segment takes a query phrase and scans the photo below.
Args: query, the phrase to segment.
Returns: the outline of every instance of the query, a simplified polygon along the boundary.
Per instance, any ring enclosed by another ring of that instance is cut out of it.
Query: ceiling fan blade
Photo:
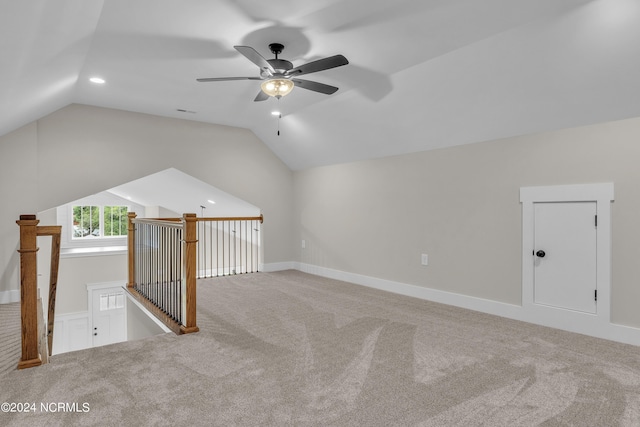
[[[334,93],[340,88],[313,81],[294,79],[292,79],[296,87],[298,87],[309,90],[329,95]]]
[[[287,76],[295,76],[299,75],[308,74],[333,68],[345,65],[349,63],[347,59],[342,55],[337,55],[325,58],[307,63],[293,68],[283,73]]]
[[[268,61],[254,49],[248,46],[234,46],[234,48],[252,62],[257,65],[260,69],[264,70],[268,70],[271,74],[276,73],[274,69]]]
[[[255,99],[254,98],[254,102],[264,101],[268,99],[269,97],[269,95],[268,95],[261,90],[257,95]]]
[[[244,80],[262,80],[262,78],[258,77],[220,77],[218,78],[201,78],[195,79],[199,82],[225,81]]]

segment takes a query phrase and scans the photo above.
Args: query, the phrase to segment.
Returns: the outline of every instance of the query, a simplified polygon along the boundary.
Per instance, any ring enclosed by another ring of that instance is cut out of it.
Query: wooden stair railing
[[[51,262],[49,290],[49,300],[47,334],[48,347],[46,350],[45,361],[52,352],[53,334],[53,328],[55,317],[55,308],[57,281],[59,267],[61,226],[38,226],[39,222],[34,215],[21,215],[17,223],[20,228],[20,247],[18,251],[20,255],[21,309],[21,323],[22,355],[17,369],[22,369],[42,365],[43,359],[38,344],[38,306],[37,273],[37,254],[38,250],[37,241],[37,236],[52,236]]]
[[[260,228],[264,216],[254,217],[198,218],[192,213],[185,213],[182,218],[137,218],[135,212],[128,212],[128,280],[127,289],[130,295],[175,333],[180,334],[199,331],[196,320],[196,278],[257,272],[259,264]],[[219,261],[217,254],[218,250],[224,253]]]
[[[128,234],[128,279],[127,290],[131,295],[175,333],[182,334],[198,332],[196,309],[196,215],[187,213],[181,218],[159,219],[136,219],[135,212],[130,212]],[[153,250],[146,249],[153,256],[157,256],[159,251],[160,258],[147,259],[143,249],[151,244],[159,246]],[[179,229],[181,240],[175,241],[175,235],[165,229]],[[170,241],[173,246],[177,243],[180,247],[165,247],[166,241]],[[144,236],[145,241],[141,241],[142,237],[139,232],[146,230]],[[172,270],[171,275],[165,276],[166,270]],[[170,234],[174,239],[167,238]]]

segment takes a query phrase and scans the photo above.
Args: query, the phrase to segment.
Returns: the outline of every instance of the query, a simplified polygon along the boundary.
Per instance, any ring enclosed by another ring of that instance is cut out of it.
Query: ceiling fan
[[[345,65],[350,62],[342,55],[337,55],[310,62],[296,67],[289,61],[277,57],[283,51],[284,45],[277,43],[272,43],[268,45],[276,59],[266,59],[250,46],[234,46],[235,49],[260,68],[260,77],[235,77],[201,78],[197,79],[198,82],[245,80],[262,80],[261,90],[253,101],[264,101],[271,97],[281,98],[291,92],[294,86],[328,95],[336,92],[338,87],[333,86],[313,81],[299,79],[296,77]]]

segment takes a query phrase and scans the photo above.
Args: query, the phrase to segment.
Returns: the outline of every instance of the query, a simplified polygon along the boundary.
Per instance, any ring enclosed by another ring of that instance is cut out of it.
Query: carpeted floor
[[[0,376],[0,402],[36,403],[35,413],[0,413],[0,425],[58,426],[81,425],[361,426],[640,426],[640,348],[550,329],[308,275],[294,270],[211,279],[198,282],[198,333],[180,337],[168,334],[142,340],[54,356],[49,365],[24,371],[13,371]],[[42,409],[41,402],[50,409],[53,402],[67,404],[53,413]]]
[[[0,304],[0,376],[9,371],[16,369],[21,357],[21,330],[20,307],[20,303],[11,303],[9,304]]]

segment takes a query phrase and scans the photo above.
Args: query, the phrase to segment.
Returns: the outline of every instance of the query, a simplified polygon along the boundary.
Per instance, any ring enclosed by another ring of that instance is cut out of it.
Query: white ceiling
[[[159,206],[182,215],[182,213],[195,213],[199,216],[205,217],[260,216],[260,209],[242,200],[197,179],[174,168],[165,170],[107,190],[112,194],[144,206]]]
[[[254,0],[0,0],[0,136],[71,103],[79,103],[249,128],[294,170],[315,166],[404,153],[626,118],[640,115],[640,0],[273,0],[265,3]],[[269,59],[268,43],[280,42],[286,46],[280,57],[298,64],[337,54],[346,55],[350,65],[303,77],[340,87],[338,93],[328,96],[298,88],[279,101],[252,102],[260,87],[257,81],[197,83],[199,77],[258,76],[258,68],[232,48],[236,45],[250,45]],[[97,74],[108,81],[100,87],[89,83],[88,78]],[[278,119],[269,114],[278,107],[283,113],[278,137]]]

